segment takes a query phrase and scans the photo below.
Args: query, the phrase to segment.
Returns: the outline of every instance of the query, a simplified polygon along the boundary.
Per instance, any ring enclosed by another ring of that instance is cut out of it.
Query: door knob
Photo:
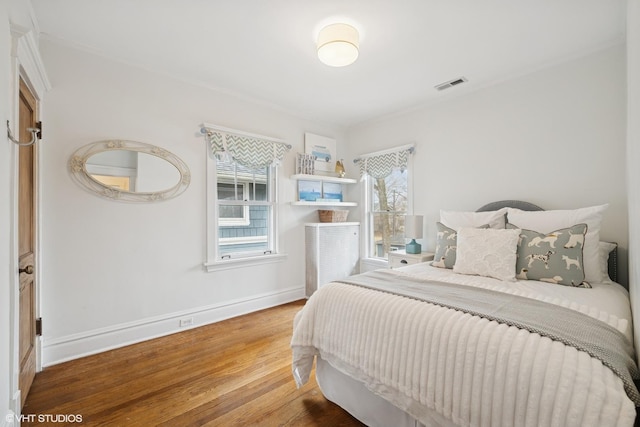
[[[34,270],[34,268],[32,265],[28,265],[24,268],[20,268],[19,271],[19,273],[33,274]]]

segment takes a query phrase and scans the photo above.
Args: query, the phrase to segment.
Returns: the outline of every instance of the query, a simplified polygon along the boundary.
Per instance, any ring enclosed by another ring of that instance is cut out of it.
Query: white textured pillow
[[[600,264],[601,268],[606,274],[604,282],[610,282],[612,281],[608,273],[608,266],[609,256],[610,252],[614,250],[617,246],[617,243],[605,242],[600,241],[599,244],[599,248]]]
[[[480,227],[488,224],[490,228],[499,229],[504,229],[506,224],[505,215],[508,209],[504,208],[497,211],[479,212],[455,211],[450,211],[440,210],[440,222],[446,226],[455,230],[464,227]]]
[[[586,234],[583,255],[585,278],[586,282],[601,283],[608,278],[606,269],[603,271],[601,266],[599,252],[600,231],[602,216],[609,204],[602,205],[570,210],[528,211],[523,211],[518,209],[508,208],[507,215],[509,222],[523,228],[546,234],[558,229],[567,228],[580,223],[586,223],[588,228]]]
[[[491,277],[505,281],[515,281],[517,250],[517,246],[521,229],[492,229],[460,228],[457,234],[457,255],[456,262],[453,267],[453,271],[457,273],[477,275]]]

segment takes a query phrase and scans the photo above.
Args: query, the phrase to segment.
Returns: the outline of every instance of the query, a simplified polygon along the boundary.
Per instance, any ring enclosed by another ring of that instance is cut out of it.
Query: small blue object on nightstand
[[[405,247],[405,252],[408,254],[421,254],[421,245],[417,243],[415,239],[419,239],[423,237],[423,215],[405,215],[405,238],[410,238],[411,240]]]
[[[408,254],[420,254],[421,252],[421,244],[417,243],[414,238],[413,240],[412,238],[411,242],[406,244],[405,248],[405,252]]]

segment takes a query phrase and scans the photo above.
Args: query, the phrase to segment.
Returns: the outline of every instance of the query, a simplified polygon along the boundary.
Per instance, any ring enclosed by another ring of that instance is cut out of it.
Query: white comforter
[[[365,383],[369,389],[420,420],[427,421],[427,411],[434,411],[461,426],[633,426],[636,408],[624,391],[622,381],[598,360],[581,351],[527,331],[424,302],[346,284],[334,283],[319,288],[296,318],[292,340],[294,376],[299,386],[308,380],[314,356],[318,354],[337,369]],[[630,336],[628,299],[619,285],[604,285],[589,289],[576,289],[535,282],[504,283],[497,280],[457,275],[449,271],[421,265],[404,268],[404,273],[515,293],[570,307],[605,321]]]

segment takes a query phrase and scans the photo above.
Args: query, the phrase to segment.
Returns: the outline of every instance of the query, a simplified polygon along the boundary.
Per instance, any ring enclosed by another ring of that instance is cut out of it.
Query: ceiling
[[[346,128],[365,121],[436,102],[621,42],[625,40],[626,0],[186,0],[31,0],[36,17],[43,37],[137,66],[275,107],[300,117]],[[350,23],[360,30],[360,57],[351,67],[334,68],[321,64],[316,55],[315,37],[323,26],[337,21]],[[468,82],[443,91],[436,91],[433,86],[463,76]]]

